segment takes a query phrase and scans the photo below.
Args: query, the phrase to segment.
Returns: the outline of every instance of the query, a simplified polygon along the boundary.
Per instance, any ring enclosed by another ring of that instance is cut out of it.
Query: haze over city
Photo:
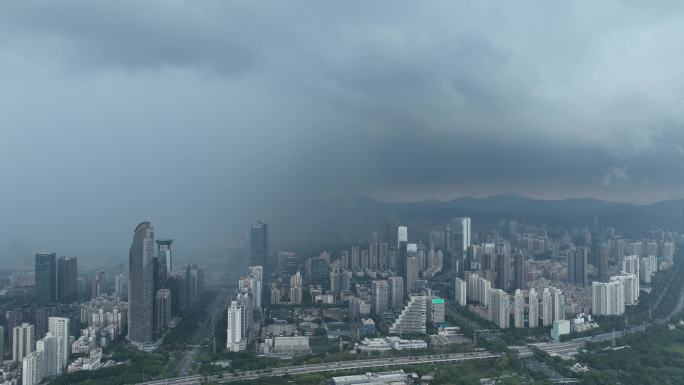
[[[116,1],[103,4],[81,1],[40,3],[7,0],[0,5],[0,104],[0,165],[2,216],[0,223],[0,257],[30,265],[32,252],[53,249],[94,260],[125,259],[131,225],[147,218],[177,238],[179,250],[224,246],[227,234],[240,234],[257,217],[289,223],[281,208],[308,201],[363,195],[381,200],[406,201],[513,193],[538,198],[592,197],[609,200],[642,203],[682,197],[682,74],[679,67],[683,29],[677,1],[657,6],[633,2],[496,4],[485,2],[351,2],[342,7],[323,2],[268,4],[259,1],[145,2]]]

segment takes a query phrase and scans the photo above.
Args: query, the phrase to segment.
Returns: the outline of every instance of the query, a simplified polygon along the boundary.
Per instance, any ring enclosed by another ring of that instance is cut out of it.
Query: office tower
[[[587,284],[587,268],[588,250],[583,247],[579,247],[574,250],[574,252],[568,251],[567,274],[567,281],[574,284],[581,285]]]
[[[274,288],[271,289],[270,296],[270,303],[276,305],[280,303],[281,295],[280,291],[279,289],[274,287]]]
[[[340,268],[344,269],[348,269],[349,267],[349,251],[347,250],[342,250],[340,253],[339,264]]]
[[[294,304],[301,304],[303,297],[302,277],[300,272],[296,272],[291,278],[290,281],[290,302]]]
[[[105,294],[105,271],[99,271],[95,273],[95,275],[91,283],[91,298],[96,298],[101,295]]]
[[[227,319],[227,339],[226,346],[227,350],[234,352],[244,350],[246,345],[242,339],[243,332],[242,328],[243,324],[242,316],[243,312],[237,301],[233,300],[228,308]]]
[[[607,244],[602,242],[598,244],[598,256],[597,254],[598,270],[599,279],[602,283],[608,281],[609,276],[608,267],[609,249]]]
[[[467,282],[460,278],[455,278],[455,291],[454,289],[455,296],[455,301],[458,305],[463,306],[467,306]]]
[[[186,265],[185,274],[186,294],[187,300],[190,304],[194,303],[199,300],[203,292],[204,286],[204,269],[196,264]]]
[[[528,300],[528,327],[532,328],[536,328],[538,325],[538,317],[539,319],[538,312],[539,306],[538,297],[535,289],[531,288],[529,291]]]
[[[250,230],[250,265],[257,266],[263,266],[268,277],[270,275],[271,268],[268,263],[268,226],[264,221],[259,221],[255,224],[251,225]]]
[[[389,306],[389,289],[388,282],[383,280],[375,280],[371,282],[372,304],[372,310],[374,314],[378,315],[387,310]]]
[[[620,280],[609,282],[592,282],[592,315],[620,315],[624,314],[625,309],[624,286],[624,282]]]
[[[457,274],[461,273],[463,269],[463,265],[465,261],[466,253],[471,242],[471,229],[470,231],[471,222],[470,218],[466,217],[456,218],[451,220],[450,225],[452,241],[451,242],[451,253],[452,257],[451,262],[451,271]]]
[[[43,352],[32,352],[21,360],[22,372],[22,385],[37,385],[43,381],[44,377],[45,360]]]
[[[40,304],[44,304],[56,302],[57,296],[57,278],[56,255],[55,253],[35,253],[35,286],[36,302]]]
[[[526,276],[525,267],[525,256],[522,254],[516,254],[514,258],[514,288],[522,290],[525,289],[525,280]]]
[[[15,362],[19,362],[30,353],[34,351],[35,339],[35,330],[34,326],[27,323],[24,323],[13,328],[12,334],[13,336],[12,341],[13,347],[12,360]]]
[[[59,356],[60,358],[59,343],[58,338],[48,332],[46,336],[36,342],[36,352],[41,352],[43,355],[43,373],[45,377],[55,376],[62,373],[63,369],[60,365]]]
[[[162,330],[167,328],[171,319],[171,291],[168,289],[159,289],[156,294],[156,316],[157,318],[155,324],[158,331],[162,331]]]
[[[542,295],[542,326],[551,326],[553,321],[553,309],[552,296],[549,288],[544,288]]]
[[[399,226],[397,229],[397,247],[399,250],[401,242],[409,243],[408,242],[408,228],[405,226]]]
[[[390,327],[389,332],[391,334],[426,334],[427,314],[427,303],[428,297],[421,295],[411,295],[409,301],[395,321]]]
[[[309,263],[309,275],[311,283],[318,284],[323,288],[327,290],[329,289],[330,265],[326,261],[324,257],[319,256],[312,258],[308,261]],[[366,253],[368,251],[364,250]]]
[[[151,343],[153,338],[154,281],[153,277],[154,271],[153,263],[154,249],[154,230],[149,222],[142,222],[136,227],[130,249],[129,266],[129,282],[128,339],[135,348],[142,350],[146,344]]]
[[[616,281],[622,281],[624,289],[624,301],[625,305],[636,305],[638,301],[639,295],[639,279],[637,275],[631,274],[623,273],[616,276],[611,277],[610,280],[611,282]]]
[[[123,300],[127,300],[127,291],[128,293],[127,286],[128,281],[127,278],[121,273],[120,273],[115,276],[115,295],[116,295]]]
[[[391,304],[391,308],[396,308],[404,306],[404,282],[402,277],[395,277],[397,276],[388,278]]]
[[[409,293],[413,293],[416,289],[416,282],[419,277],[419,262],[417,257],[412,257],[406,258],[406,291]]]
[[[44,306],[42,307],[36,307],[35,312],[35,334],[37,339],[44,337],[48,331],[48,323],[49,317],[56,316],[58,312],[57,307],[51,306]]]
[[[496,274],[497,280],[496,279],[497,288],[506,291],[510,288],[510,257],[507,255],[499,255],[497,258],[497,270]]]
[[[66,370],[68,362],[69,346],[69,331],[70,319],[61,317],[50,317],[48,321],[48,332],[58,339],[58,364],[61,370]]]
[[[516,289],[514,296],[514,327],[519,328],[524,328],[524,318],[525,300],[523,291],[520,289]]]
[[[253,281],[253,307],[257,309],[261,309],[262,305],[263,289],[263,279],[264,275],[263,266],[249,266],[249,276]]]
[[[435,324],[445,323],[445,300],[438,297],[434,297],[430,302],[430,309],[431,323]]]
[[[488,312],[489,320],[493,322],[502,329],[505,329],[509,327],[509,297],[507,293],[500,289],[494,289],[489,292],[489,301]]]
[[[556,320],[561,320],[565,319],[565,296],[560,289],[551,286],[550,290],[551,294],[552,306],[552,322]]]
[[[333,266],[330,271],[330,279],[329,277],[330,285],[330,292],[335,294],[339,294],[341,290],[342,278],[341,280],[342,275],[338,266]]]
[[[58,302],[66,304],[74,302],[78,299],[78,277],[77,258],[73,257],[61,257],[56,260],[57,278],[57,298]]]
[[[162,278],[160,285],[161,288],[166,288],[165,283],[166,279],[170,274],[172,270],[172,252],[171,247],[173,240],[171,239],[167,239],[161,240],[161,239],[156,241],[157,247],[157,255],[159,259],[160,263],[160,278]]]

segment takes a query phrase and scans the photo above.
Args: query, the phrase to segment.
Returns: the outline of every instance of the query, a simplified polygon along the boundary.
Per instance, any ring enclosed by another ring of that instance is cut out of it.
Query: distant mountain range
[[[415,202],[384,202],[370,197],[360,196],[305,203],[306,207],[291,207],[283,225],[287,227],[281,235],[292,240],[309,241],[313,239],[324,241],[339,239],[343,233],[350,238],[366,238],[370,232],[382,230],[387,222],[412,224],[431,223],[445,223],[456,215],[473,217],[474,227],[494,225],[500,219],[515,219],[528,223],[544,223],[552,225],[580,225],[591,226],[596,223],[602,226],[611,226],[620,229],[642,229],[655,226],[681,231],[684,224],[684,199],[668,200],[650,204],[636,204],[613,202],[590,198],[550,200],[530,198],[512,194],[504,194],[484,198],[462,197],[447,201],[430,200]],[[276,220],[274,231],[279,227]]]

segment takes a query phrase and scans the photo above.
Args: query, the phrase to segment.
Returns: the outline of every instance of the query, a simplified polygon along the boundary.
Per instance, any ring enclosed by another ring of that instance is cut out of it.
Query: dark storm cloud
[[[0,256],[30,258],[30,252],[47,249],[99,258],[125,255],[132,227],[144,217],[155,222],[159,235],[179,238],[178,247],[219,246],[226,235],[258,217],[267,219],[292,200],[362,192],[390,199],[415,199],[514,192],[541,197],[593,196],[617,200],[644,201],[681,196],[684,153],[683,121],[684,75],[681,70],[682,12],[679,2],[660,7],[628,2],[501,3],[483,2],[346,2],[344,8],[333,2],[184,1],[48,2],[5,1],[0,4],[0,205]]]

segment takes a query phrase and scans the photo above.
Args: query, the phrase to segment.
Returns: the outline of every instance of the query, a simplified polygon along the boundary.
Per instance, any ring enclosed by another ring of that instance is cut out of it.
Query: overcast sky
[[[96,257],[126,254],[134,227],[141,219],[152,219],[159,236],[194,239],[199,234],[209,234],[220,244],[222,234],[244,225],[293,197],[343,196],[352,192],[396,201],[512,192],[540,198],[589,197],[635,202],[684,197],[684,10],[681,2],[593,1],[574,2],[524,1],[356,1],[346,2],[312,1],[13,1],[0,1],[0,257],[30,260],[32,252],[45,250]]]

